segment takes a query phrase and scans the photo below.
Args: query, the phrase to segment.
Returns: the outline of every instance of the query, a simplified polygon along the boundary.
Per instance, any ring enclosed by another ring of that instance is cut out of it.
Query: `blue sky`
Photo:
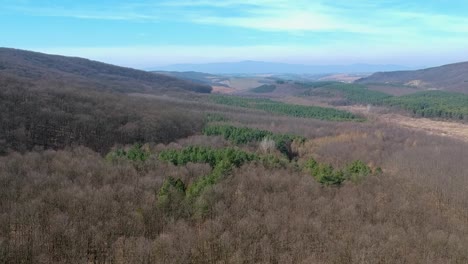
[[[196,63],[253,60],[310,64],[350,64],[357,63],[396,64],[412,66],[429,66],[468,60],[468,0],[372,0],[309,0],[197,0],[117,1],[103,0],[99,1],[83,0],[0,0],[0,46],[26,49],[58,54],[79,56],[131,67],[144,68],[179,63]]]

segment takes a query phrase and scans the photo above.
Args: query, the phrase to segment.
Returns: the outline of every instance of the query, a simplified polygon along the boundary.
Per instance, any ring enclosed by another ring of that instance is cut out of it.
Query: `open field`
[[[320,78],[319,81],[337,81],[342,82],[351,83],[364,77],[366,77],[369,75],[350,74],[331,74],[333,75],[328,75]]]
[[[213,88],[213,93],[226,94],[231,94],[237,91],[235,90],[237,89],[231,88],[233,87],[219,86],[212,86]]]
[[[468,143],[468,124],[456,123],[455,122],[437,121],[425,118],[413,118],[401,115],[395,114],[386,114],[379,117],[383,120],[381,121],[395,123],[404,127],[424,131],[430,134],[434,134],[453,138],[462,140]]]
[[[423,89],[419,89],[415,87],[411,86],[397,85],[375,84],[369,84],[367,86],[369,90],[372,90],[381,92],[395,96],[399,96],[411,94],[420,91],[425,90]]]
[[[376,107],[371,108],[371,112],[369,112],[367,106],[351,105],[353,106],[339,106],[338,109],[349,111],[357,114],[366,116],[371,122],[377,122],[393,124],[414,130],[421,131],[430,134],[448,137],[468,142],[468,124],[464,123],[444,121],[440,120],[434,120],[426,118],[418,118],[396,113],[390,113],[388,109]],[[330,107],[326,98],[309,98],[311,97],[303,98],[291,96],[278,100],[287,103],[311,106]]]
[[[438,135],[468,142],[468,124],[464,123],[451,122],[438,120],[433,120],[426,118],[417,118],[401,115],[403,114],[391,113],[377,113],[369,112],[367,106],[358,106],[350,106],[338,107],[341,109],[367,116],[370,119],[379,122],[394,124],[414,130],[425,132],[432,135]]]

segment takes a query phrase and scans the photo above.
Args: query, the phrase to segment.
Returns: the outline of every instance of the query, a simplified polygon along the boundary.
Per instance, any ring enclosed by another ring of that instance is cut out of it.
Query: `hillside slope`
[[[207,93],[211,92],[211,87],[206,85],[202,85],[168,76],[127,68],[112,65],[80,58],[51,55],[21,50],[5,48],[0,48],[0,82],[15,80],[32,84],[36,87],[59,88],[65,87],[82,88],[105,91],[113,91],[127,93],[149,93],[178,90],[185,90],[197,92]]]
[[[463,63],[458,63],[420,70],[412,71],[379,72],[365,78],[355,81],[358,83],[381,83],[404,84],[418,87],[422,89],[438,89],[447,91],[468,93],[468,62],[461,62]]]
[[[59,149],[75,145],[82,145],[104,154],[115,144],[131,144],[137,142],[167,143],[200,132],[203,121],[201,115],[186,110],[187,106],[173,102],[153,99],[149,100],[127,96],[127,93],[146,93],[155,95],[194,96],[190,91],[210,92],[212,87],[180,80],[176,78],[106,64],[83,59],[49,55],[25,51],[0,48],[0,155],[13,151],[26,151],[37,148],[44,149]]]

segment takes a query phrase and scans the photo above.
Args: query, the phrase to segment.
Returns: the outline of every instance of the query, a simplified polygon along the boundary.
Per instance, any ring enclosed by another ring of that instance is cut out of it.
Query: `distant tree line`
[[[312,106],[308,106],[289,104],[274,101],[267,99],[257,99],[229,96],[212,96],[211,98],[213,102],[226,105],[249,108],[257,109],[272,113],[280,114],[289,116],[334,121],[362,121],[363,119],[349,112],[344,111],[331,108]]]
[[[303,89],[311,89],[318,88],[334,84],[340,84],[339,82],[331,81],[325,81],[307,82],[301,82],[297,81],[293,83],[298,87],[302,88]]]
[[[251,89],[250,91],[254,93],[270,93],[276,90],[276,85],[271,85],[265,84],[258,87]]]
[[[448,92],[440,91],[426,91],[398,97],[391,98],[385,101],[385,104],[390,106],[404,109],[409,111],[416,116],[434,118],[438,118],[468,121],[468,95]]]
[[[312,95],[315,93],[331,93],[342,96],[348,101],[344,104],[356,103],[361,104],[369,104],[387,106],[403,109],[418,117],[439,118],[457,120],[468,120],[468,95],[442,91],[424,91],[402,96],[394,96],[386,94],[382,92],[370,90],[364,85],[356,84],[332,83],[325,85],[320,85],[320,92],[312,89],[304,93],[307,95]]]
[[[318,82],[318,84],[311,83],[310,85],[314,89],[311,89],[305,92],[305,95],[312,95],[316,93],[324,94],[329,93],[332,95],[336,95],[343,96],[349,103],[372,104],[380,105],[384,103],[385,100],[393,96],[377,91],[367,89],[364,85],[354,84],[350,84],[334,82]],[[317,89],[314,88],[321,88]]]

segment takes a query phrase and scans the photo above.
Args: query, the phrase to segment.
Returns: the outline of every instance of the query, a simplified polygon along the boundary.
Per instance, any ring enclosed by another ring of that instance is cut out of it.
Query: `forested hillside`
[[[292,104],[287,104],[267,99],[257,99],[229,96],[212,96],[211,98],[213,102],[220,104],[239,107],[257,109],[276,114],[280,114],[295,117],[311,118],[323,120],[338,121],[362,121],[363,119],[349,112],[339,110],[332,108],[313,106],[307,106]]]
[[[185,112],[183,107],[173,102],[138,99],[119,94],[85,91],[74,89],[43,89],[39,90],[24,88],[18,84],[10,87],[3,86],[0,90],[0,153],[5,153],[9,150],[23,151],[30,150],[36,147],[57,149],[67,146],[74,146],[83,145],[102,153],[108,151],[115,143],[128,144],[136,142],[163,142],[167,143],[179,138],[188,136],[200,131],[203,124],[203,118],[201,114]]]
[[[424,89],[433,88],[446,91],[468,93],[468,62],[463,62],[414,71],[412,71],[379,72],[365,78],[361,79],[355,82],[364,84],[375,83],[382,83],[405,84],[412,85]]]
[[[447,119],[468,121],[468,95],[438,91],[429,91],[425,92],[419,92],[417,93],[399,97],[393,97],[385,102],[388,106],[393,106],[408,110],[417,116],[424,117],[431,117]]]
[[[211,87],[207,85],[198,84],[191,82],[185,81],[169,76],[116,66],[80,58],[76,58],[61,56],[44,54],[40,53],[14,49],[0,48],[0,83],[7,83],[13,79],[25,82],[36,87],[47,88],[72,88],[89,89],[103,91],[110,91],[126,93],[150,93],[173,92],[184,90],[205,93],[211,92]]]
[[[304,95],[335,96],[344,98],[334,103],[337,105],[363,104],[370,104],[380,106],[385,106],[397,109],[402,109],[407,111],[414,116],[421,117],[447,119],[457,121],[468,121],[468,95],[459,93],[454,93],[442,91],[421,91],[406,95],[400,96],[394,96],[381,92],[368,89],[365,85],[355,84],[331,83],[319,83],[303,93]]]
[[[276,88],[276,86],[274,85],[265,85],[267,84],[251,89],[250,91],[256,93],[268,93],[273,92]]]
[[[59,149],[68,146],[86,146],[100,153],[104,153],[117,143],[126,144],[137,142],[168,142],[201,131],[203,117],[194,113],[187,113],[177,103],[160,101],[154,102],[127,96],[126,93],[175,94],[180,95],[187,94],[191,91],[210,92],[212,87],[192,83],[165,76],[115,66],[83,59],[49,55],[26,51],[0,48],[0,153],[5,153],[12,150],[23,151],[39,148],[48,148]]]

